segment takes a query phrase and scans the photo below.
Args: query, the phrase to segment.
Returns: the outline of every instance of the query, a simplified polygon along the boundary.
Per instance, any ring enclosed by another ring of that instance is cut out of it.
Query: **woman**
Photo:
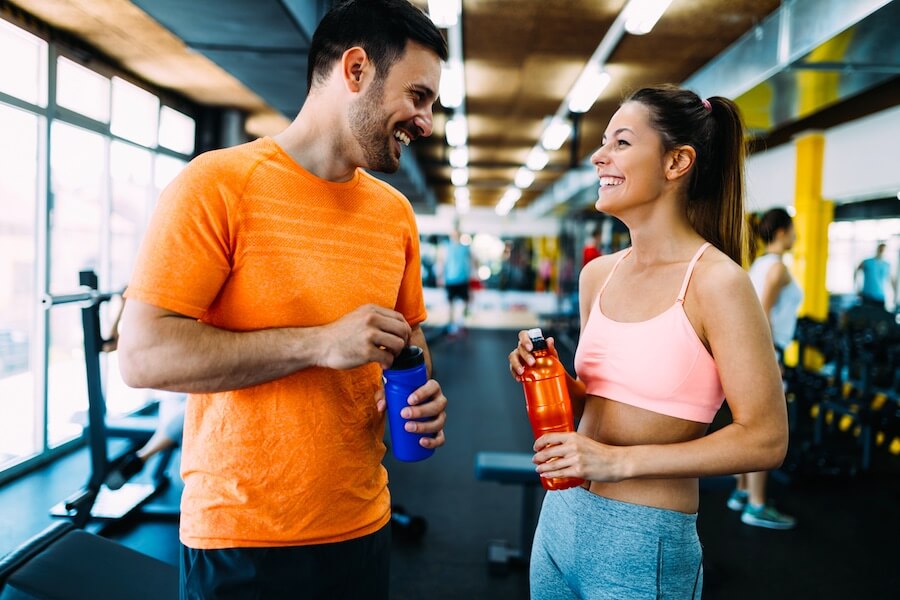
[[[617,217],[628,226],[633,247],[592,261],[583,269],[580,280],[581,336],[576,356],[577,379],[567,379],[578,426],[577,433],[548,433],[534,442],[536,470],[544,477],[581,477],[587,485],[546,494],[530,560],[533,598],[698,598],[702,588],[702,556],[696,528],[699,477],[772,469],[782,462],[787,448],[787,423],[784,396],[765,317],[747,274],[740,266],[743,248],[743,131],[736,105],[721,96],[703,100],[691,92],[672,87],[643,89],[630,96],[612,117],[600,147],[592,157],[601,184],[597,209]],[[527,334],[520,331],[518,347],[509,355],[511,373],[518,379],[533,359]],[[707,436],[706,429],[726,396],[734,422]]]
[[[802,300],[802,291],[793,279],[783,261],[783,255],[793,247],[796,237],[791,216],[782,208],[773,208],[765,213],[755,225],[756,238],[765,246],[765,253],[753,261],[749,274],[769,322],[776,352],[780,363],[785,348],[793,340],[797,321],[797,312]],[[749,525],[781,530],[792,529],[796,524],[796,519],[780,512],[766,502],[767,471],[739,475],[737,487],[728,499],[727,505],[730,509],[742,512],[741,521]]]

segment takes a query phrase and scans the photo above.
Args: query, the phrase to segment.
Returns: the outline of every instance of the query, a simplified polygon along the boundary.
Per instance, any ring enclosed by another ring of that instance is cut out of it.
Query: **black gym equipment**
[[[49,303],[80,301],[84,336],[84,352],[89,402],[87,432],[90,450],[91,470],[88,480],[84,487],[53,507],[50,515],[71,519],[76,527],[83,528],[90,520],[108,524],[137,513],[158,518],[178,518],[178,507],[157,507],[146,503],[166,489],[170,482],[166,473],[174,448],[161,452],[152,475],[152,483],[126,483],[116,490],[109,489],[104,483],[112,469],[125,457],[145,444],[153,434],[157,425],[157,417],[150,415],[138,415],[114,419],[107,417],[100,359],[104,338],[101,331],[100,307],[119,293],[99,293],[97,274],[89,270],[79,272],[79,281],[88,291],[63,297],[50,298]],[[122,439],[128,442],[124,452],[110,457],[109,444],[110,439]]]
[[[0,600],[90,600],[105,599],[158,600],[178,597],[179,577],[177,568],[112,541],[78,529],[70,522],[58,521],[14,550],[0,560]]]
[[[832,314],[826,322],[799,318],[795,337],[800,347],[799,356],[803,357],[808,348],[817,351],[826,365],[820,370],[810,370],[802,364],[785,370],[792,444],[780,473],[790,478],[801,476],[853,477],[872,468],[876,447],[885,446],[892,455],[900,453],[900,367],[900,329],[893,315],[877,308],[856,305],[840,315]]]
[[[536,503],[537,491],[541,487],[540,478],[532,461],[533,454],[517,452],[478,452],[475,461],[475,478],[482,481],[493,481],[503,484],[514,484],[522,487],[522,498],[520,518],[520,542],[518,547],[514,547],[504,540],[491,540],[488,546],[488,567],[491,574],[500,575],[508,573],[510,569],[528,567],[537,517]]]

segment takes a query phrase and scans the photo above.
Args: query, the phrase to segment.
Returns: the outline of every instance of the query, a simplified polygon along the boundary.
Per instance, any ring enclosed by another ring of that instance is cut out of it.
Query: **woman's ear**
[[[671,181],[678,179],[689,173],[696,160],[696,151],[692,146],[684,145],[675,148],[668,153],[666,168],[666,178]]]

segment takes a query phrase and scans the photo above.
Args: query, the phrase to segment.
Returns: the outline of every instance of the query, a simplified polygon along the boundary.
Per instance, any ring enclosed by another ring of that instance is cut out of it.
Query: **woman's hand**
[[[625,462],[625,448],[603,444],[575,432],[546,434],[537,439],[534,445],[535,454],[532,461],[537,464],[537,471],[541,477],[553,478],[568,477],[575,477],[591,481],[608,482],[617,482],[627,478],[627,470]]]
[[[535,362],[535,358],[531,353],[533,349],[533,345],[529,336],[526,330],[523,330],[518,333],[518,345],[508,356],[511,374],[515,380],[521,382],[526,366],[532,366]],[[549,336],[546,340],[548,346],[548,350],[552,355],[559,357],[555,347],[555,339]]]

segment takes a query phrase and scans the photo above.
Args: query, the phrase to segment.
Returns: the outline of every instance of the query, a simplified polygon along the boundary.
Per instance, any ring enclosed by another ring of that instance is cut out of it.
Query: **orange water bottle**
[[[534,328],[527,331],[533,347],[532,354],[536,362],[530,366],[526,365],[522,378],[526,401],[526,407],[535,440],[549,432],[570,432],[574,430],[574,419],[566,382],[566,372],[559,360],[549,350],[540,328]],[[546,490],[562,490],[583,484],[585,480],[578,478],[541,478],[541,483]]]

